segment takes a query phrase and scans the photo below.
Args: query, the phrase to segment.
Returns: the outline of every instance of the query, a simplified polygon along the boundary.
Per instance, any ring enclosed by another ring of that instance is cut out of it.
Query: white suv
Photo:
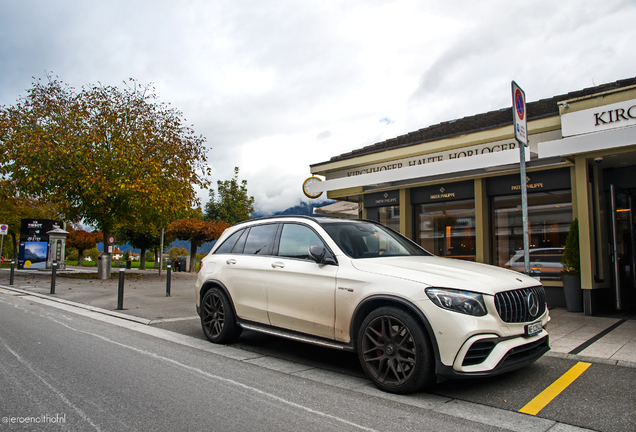
[[[549,350],[548,335],[544,328],[550,319],[542,286],[537,280],[519,273],[496,267],[434,256],[398,233],[372,221],[327,219],[285,215],[240,223],[226,230],[208,256],[203,259],[196,284],[197,309],[206,338],[215,343],[229,343],[236,340],[244,328],[339,349],[356,351],[366,375],[380,389],[396,393],[407,393],[419,390],[437,379],[493,375],[519,368],[536,360]]]

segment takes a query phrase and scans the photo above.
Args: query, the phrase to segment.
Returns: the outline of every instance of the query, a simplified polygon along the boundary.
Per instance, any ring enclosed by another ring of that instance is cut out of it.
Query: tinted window
[[[430,255],[430,254],[400,235],[379,225],[367,222],[349,223],[330,222],[321,224],[327,232],[343,251],[349,256],[353,258],[370,258],[384,256],[391,256]]]
[[[231,235],[228,239],[226,239],[222,245],[215,251],[215,254],[225,254],[230,253],[236,244],[240,236],[245,230],[239,230]]]
[[[243,250],[245,245],[246,239],[248,235],[249,229],[245,229],[234,247],[232,250],[232,253],[239,254],[243,253]]]
[[[282,230],[278,255],[291,258],[304,259],[310,259],[308,253],[309,247],[313,245],[325,246],[323,242],[313,230],[306,226],[297,224],[285,224]]]
[[[251,228],[248,234],[243,254],[266,255],[270,255],[272,252],[274,239],[278,226],[277,224],[269,224],[265,225],[258,225]]]

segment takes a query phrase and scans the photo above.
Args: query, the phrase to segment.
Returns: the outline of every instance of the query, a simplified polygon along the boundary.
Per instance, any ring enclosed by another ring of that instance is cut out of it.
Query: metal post
[[[125,272],[125,268],[124,264],[120,264],[119,269],[119,275],[118,292],[117,309],[115,310],[123,310],[124,285]]]
[[[57,265],[58,265],[57,261],[54,261],[52,264],[52,272],[51,281],[50,294],[55,294],[56,276]]]
[[[166,290],[166,297],[170,297],[171,293],[171,266],[169,263],[167,266],[167,271]]]
[[[161,275],[162,268],[163,262],[163,258],[164,238],[164,229],[162,226],[161,233],[160,247],[159,254],[159,267],[158,274]]]
[[[9,285],[13,285],[14,283],[15,264],[15,260],[12,259],[11,261],[10,278]]]
[[[527,193],[526,167],[525,150],[526,146],[522,141],[518,141],[520,148],[520,169],[522,210],[523,239],[524,249],[524,272],[526,275],[530,274],[529,249],[529,239],[528,216]]]

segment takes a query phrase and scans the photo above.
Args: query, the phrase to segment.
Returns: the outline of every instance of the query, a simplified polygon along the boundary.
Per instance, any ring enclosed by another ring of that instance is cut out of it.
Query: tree
[[[146,258],[146,251],[155,247],[159,247],[161,238],[160,228],[151,223],[145,223],[138,221],[137,222],[124,225],[118,225],[114,230],[115,236],[122,242],[126,242],[134,248],[141,250],[140,255],[140,269],[145,270]]]
[[[183,210],[199,202],[194,187],[207,188],[209,171],[206,158],[205,138],[196,135],[191,127],[185,125],[182,113],[159,102],[152,86],[144,86],[131,79],[125,88],[100,85],[86,85],[79,92],[49,75],[46,83],[36,79],[27,95],[12,106],[0,108],[0,177],[10,179],[21,193],[55,203],[67,220],[81,220],[102,230],[104,243],[116,224],[137,220],[152,221],[161,226],[182,216]]]
[[[170,235],[180,240],[185,240],[190,241],[191,245],[190,258],[190,272],[196,272],[196,258],[197,248],[207,241],[211,241],[219,238],[223,231],[230,226],[227,222],[208,222],[198,219],[192,218],[190,219],[181,219],[176,221],[169,225],[166,231]]]
[[[231,225],[250,219],[250,214],[254,212],[254,197],[248,195],[247,184],[247,180],[242,180],[239,185],[238,175],[240,170],[236,166],[234,170],[235,175],[231,180],[217,181],[217,188],[218,198],[213,190],[210,191],[210,199],[205,208],[205,220],[218,222],[223,221]]]
[[[84,230],[77,230],[70,228],[68,230],[69,234],[66,240],[66,248],[75,248],[78,252],[78,265],[83,265],[84,251],[94,248],[102,236],[102,232],[88,232]]]

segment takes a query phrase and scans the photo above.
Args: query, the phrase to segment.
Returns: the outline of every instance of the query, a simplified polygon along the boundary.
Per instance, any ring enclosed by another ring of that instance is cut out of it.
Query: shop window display
[[[528,208],[530,268],[539,274],[542,279],[560,279],[560,273],[562,269],[561,260],[565,243],[572,217],[572,206],[570,190],[528,194]],[[522,212],[521,207],[521,199],[519,195],[497,197],[493,198],[492,205],[494,216],[494,264],[522,272],[524,271]]]
[[[471,261],[475,261],[475,209],[474,200],[424,204],[414,207],[419,210],[416,220],[416,241],[427,250],[435,255],[460,259]]]

